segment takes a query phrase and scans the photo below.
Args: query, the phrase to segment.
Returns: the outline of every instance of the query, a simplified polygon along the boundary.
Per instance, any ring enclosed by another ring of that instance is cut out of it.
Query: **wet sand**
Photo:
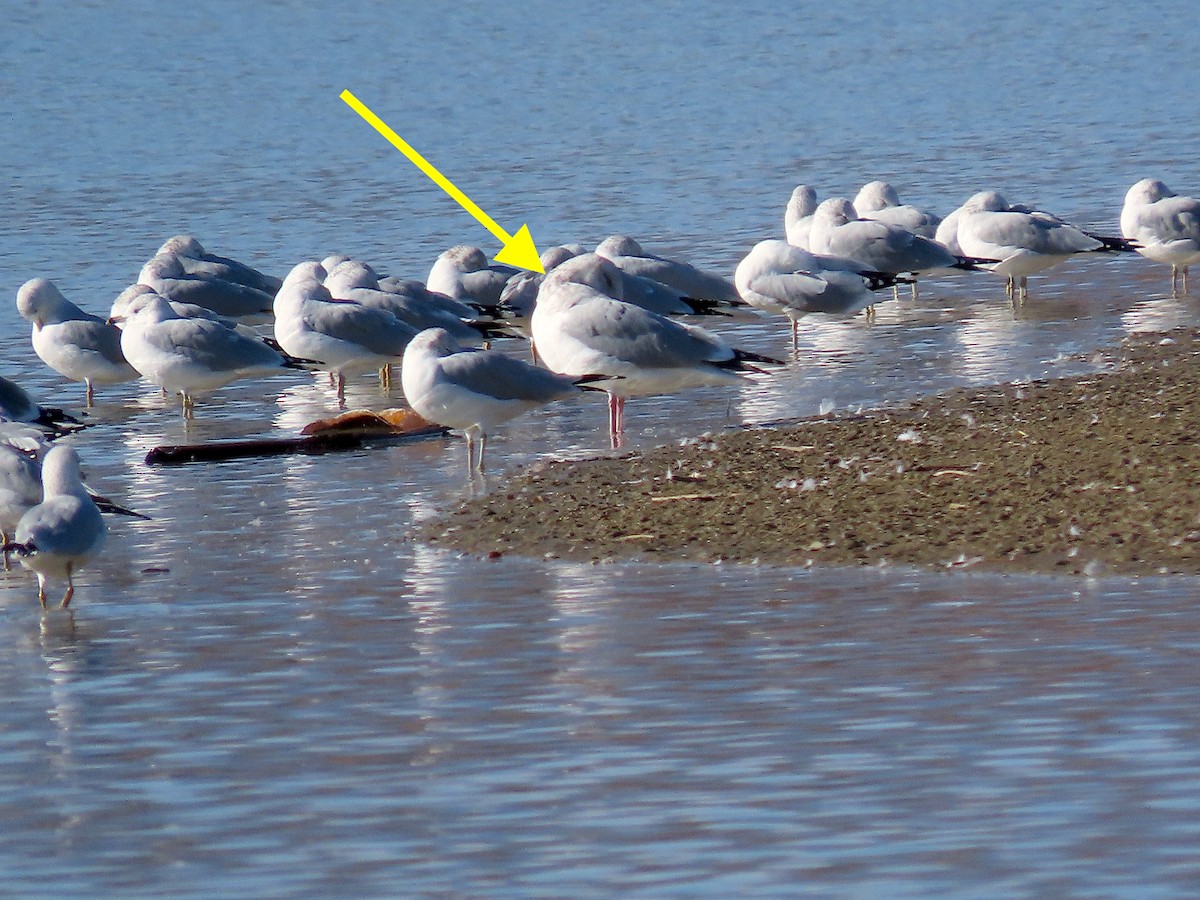
[[[878,411],[824,417],[781,427],[739,429],[621,457],[543,464],[429,525],[422,539],[478,555],[504,553],[577,559],[718,560],[791,566],[904,564],[1086,574],[1200,573],[1200,445],[1200,329],[1134,338],[1111,352],[1098,375],[957,391]]]

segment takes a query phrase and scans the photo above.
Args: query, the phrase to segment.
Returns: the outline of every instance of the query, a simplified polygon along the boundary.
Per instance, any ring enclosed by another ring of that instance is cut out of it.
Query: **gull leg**
[[[480,432],[477,470],[480,475],[484,475],[484,460],[487,440],[487,436],[485,432]]]
[[[475,460],[474,439],[473,434],[469,429],[464,433],[465,437],[467,452],[468,474],[469,479],[473,477],[475,472]]]
[[[915,302],[918,298],[918,286],[915,277],[910,286],[911,288],[911,299]]]
[[[385,363],[379,370],[379,381],[382,388],[388,391],[391,387],[391,363]]]
[[[182,392],[182,404],[183,416],[186,421],[194,420],[194,400],[186,392]]]
[[[86,399],[86,407],[90,409],[93,405],[94,395],[93,385],[91,379],[85,379],[86,391],[85,395]]]
[[[1178,281],[1179,267],[1172,263],[1171,270],[1171,297],[1178,297]]]
[[[3,560],[3,571],[7,572],[11,570],[9,552],[5,550],[2,554]],[[10,541],[10,535],[6,532],[0,530],[0,539],[5,545]]]
[[[791,324],[792,348],[794,357],[798,355],[798,340],[799,324],[797,319],[792,319]]]
[[[1020,299],[1023,303],[1028,297],[1027,276],[1022,276],[1020,279],[1020,284],[1019,288],[1020,294]]]
[[[345,406],[345,378],[343,373],[339,371],[336,374],[336,394],[340,409]]]
[[[72,567],[69,562],[66,567],[66,571],[68,586],[60,608],[67,609],[73,597],[74,589],[72,574]]]
[[[1188,266],[1182,266],[1182,291],[1185,296],[1188,292]]]
[[[892,289],[893,287],[893,299],[898,302],[899,299],[899,293],[898,284],[893,284]]]
[[[530,349],[532,364],[536,366],[538,363],[538,355],[536,345],[532,338],[530,340]]]
[[[38,598],[42,609],[46,610],[46,593],[45,589],[46,585],[46,579],[44,575],[38,572],[38,586],[39,584]]]
[[[1006,286],[1006,295],[1008,299],[1013,300],[1015,293],[1015,282],[1014,277],[1010,275],[1007,279]]]

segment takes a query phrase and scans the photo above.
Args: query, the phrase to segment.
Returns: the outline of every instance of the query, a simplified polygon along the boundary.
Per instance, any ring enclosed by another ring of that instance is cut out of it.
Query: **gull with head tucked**
[[[483,473],[487,436],[495,426],[552,401],[573,398],[593,383],[610,380],[603,376],[585,376],[577,378],[557,374],[528,364],[497,351],[461,347],[445,329],[434,328],[421,331],[406,347],[401,368],[401,378],[405,396],[413,410],[423,417],[438,424],[463,431],[466,439],[469,474]]]
[[[567,376],[606,375],[620,378],[603,386],[609,397],[609,431],[616,445],[623,430],[623,412],[626,399],[642,395],[671,392],[692,386],[737,383],[745,372],[763,372],[754,363],[782,364],[777,360],[732,348],[706,329],[673,320],[618,299],[624,281],[611,262],[594,254],[566,261],[547,275],[541,286],[531,320],[532,335],[542,359],[551,370]]]
[[[1127,192],[1120,218],[1122,236],[1138,243],[1137,252],[1151,261],[1172,266],[1172,293],[1176,292],[1178,279],[1182,274],[1182,291],[1187,294],[1188,265],[1200,262],[1200,200],[1175,194],[1162,181],[1146,178],[1136,183]]]

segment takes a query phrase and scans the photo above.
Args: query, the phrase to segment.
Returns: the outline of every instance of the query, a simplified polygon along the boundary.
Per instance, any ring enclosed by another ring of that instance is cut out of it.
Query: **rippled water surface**
[[[414,542],[412,531],[466,494],[461,444],[441,439],[328,455],[152,469],[142,460],[152,446],[287,433],[336,409],[325,382],[301,375],[235,385],[200,403],[194,426],[145,385],[106,389],[77,443],[95,486],[154,518],[111,521],[107,556],[82,573],[74,614],[37,615],[34,580],[21,569],[0,577],[0,879],[9,893],[110,895],[485,894],[1184,895],[1200,886],[1200,728],[1194,579],[1045,579],[887,569],[856,571],[459,559]],[[208,246],[281,273],[298,260],[346,251],[404,277],[422,277],[441,248],[491,238],[337,99],[349,87],[507,228],[526,221],[541,245],[629,232],[654,249],[727,272],[757,239],[780,235],[784,202],[797,182],[847,196],[872,177],[893,180],[904,199],[945,212],[985,187],[1113,233],[1124,189],[1145,175],[1196,192],[1196,22],[1190,6],[1168,3],[1145,21],[1135,6],[856,3],[810,6],[695,4],[354,5],[202,3],[186,9],[121,2],[30,6],[10,12],[0,75],[5,180],[0,186],[0,367],[47,403],[78,410],[82,392],[40,365],[10,300],[27,277],[48,275],[80,306],[101,313],[167,235],[191,230]],[[736,344],[791,360],[786,371],[742,386],[630,403],[628,447],[650,446],[747,422],[771,422],[974,384],[1069,374],[1098,364],[1096,352],[1130,333],[1197,324],[1200,300],[1170,297],[1166,271],[1134,257],[1072,262],[1033,280],[1031,302],[1014,311],[988,276],[943,279],[863,320],[806,322],[795,356],[784,323],[745,315],[713,326]],[[607,452],[602,401],[535,412],[494,436],[490,490],[539,458]],[[402,404],[365,377],[350,386],[350,405],[377,409]]]

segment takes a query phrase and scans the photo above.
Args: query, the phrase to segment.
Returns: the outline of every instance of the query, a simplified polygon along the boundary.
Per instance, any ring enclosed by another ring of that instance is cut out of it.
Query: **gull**
[[[690,386],[739,382],[743,372],[763,372],[751,363],[782,364],[775,360],[729,347],[722,339],[702,328],[670,319],[617,299],[623,281],[611,262],[597,256],[581,269],[567,272],[565,264],[552,272],[543,281],[531,320],[533,338],[544,363],[553,371],[576,378],[588,375],[620,376],[620,380],[603,386],[609,397],[609,427],[615,445],[623,429],[624,403],[630,397],[676,391]]]
[[[138,275],[138,283],[148,285],[161,295],[171,300],[199,305],[231,318],[269,317],[272,307],[272,294],[231,281],[187,273],[179,257],[173,254],[159,254],[145,264]]]
[[[424,418],[441,425],[463,431],[466,439],[468,474],[483,473],[487,434],[497,425],[550,402],[574,397],[594,382],[611,380],[604,376],[585,376],[578,378],[555,374],[493,350],[463,349],[445,329],[434,328],[421,331],[409,344],[404,353],[401,369],[401,379],[405,396],[412,409]]]
[[[735,269],[735,284],[746,304],[766,312],[786,315],[791,320],[794,351],[798,346],[798,320],[808,313],[851,315],[861,310],[870,310],[875,301],[871,291],[896,284],[897,277],[867,271],[858,261],[835,257],[820,257],[781,240],[767,240],[758,243]]]
[[[119,328],[101,318],[85,312],[68,300],[49,279],[35,278],[24,283],[18,291],[16,303],[19,314],[32,325],[31,342],[36,353],[48,366],[72,381],[84,381],[86,405],[91,408],[94,398],[94,386],[120,383],[136,379],[139,375],[126,360],[121,350]]]
[[[344,403],[345,373],[375,370],[398,360],[417,330],[386,310],[371,308],[355,302],[335,300],[322,282],[327,273],[318,262],[304,262],[297,265],[287,276],[275,299],[274,337],[285,352],[296,357],[321,360],[322,365],[331,372],[336,384],[338,401]]]
[[[977,269],[981,260],[955,255],[939,243],[888,223],[860,218],[851,202],[844,198],[830,198],[821,203],[814,214],[809,240],[811,253],[838,256],[859,261],[870,271],[890,274],[910,273],[914,275],[949,269]],[[915,280],[911,288],[915,299],[917,289]]]
[[[461,301],[484,307],[492,307],[496,305],[507,280],[519,270],[512,267],[496,264],[489,266],[486,256],[480,248],[467,245],[458,245],[443,252],[433,264],[426,282],[426,287],[431,291],[443,294]]]
[[[494,330],[489,325],[478,321],[478,310],[450,297],[430,291],[418,281],[392,281],[390,290],[383,290],[368,265],[351,260],[340,264],[328,273],[323,283],[335,300],[349,300],[369,307],[388,311],[418,331],[428,328],[441,327],[450,332],[457,341],[477,343]]]
[[[14,423],[0,423],[0,544],[8,543],[13,536],[21,518],[27,511],[43,501],[42,478],[42,460],[52,446],[38,429]],[[145,519],[149,517],[120,505],[107,498],[98,495],[84,486],[101,511]],[[3,569],[9,571],[9,555],[6,551],[3,555]]]
[[[966,254],[998,260],[988,267],[991,272],[1007,277],[1007,294],[1015,300],[1028,297],[1027,277],[1056,265],[1073,256],[1083,253],[1134,250],[1129,241],[1095,235],[1078,228],[1051,214],[1026,207],[1010,206],[1003,196],[994,190],[975,193],[962,207],[958,221],[957,241]]]
[[[131,365],[145,378],[170,393],[180,393],[185,421],[194,418],[195,396],[213,391],[239,378],[276,374],[288,369],[304,369],[309,361],[298,360],[280,352],[219,322],[203,319],[186,318],[175,312],[165,297],[152,293],[136,297],[127,307],[121,337],[122,348]]]
[[[192,275],[237,283],[273,295],[279,288],[281,280],[231,258],[208,253],[193,235],[181,234],[168,239],[158,250],[156,255],[172,254],[177,257],[185,272]]]
[[[902,205],[895,189],[889,182],[876,180],[865,184],[859,191],[852,202],[859,217],[892,224],[927,238],[935,238],[936,230],[941,220],[937,215],[910,205]]]
[[[87,427],[60,409],[39,406],[21,386],[7,378],[0,376],[0,422],[25,423],[38,426],[47,433],[61,435]]]
[[[786,239],[789,244],[807,250],[813,214],[818,206],[815,189],[808,185],[799,185],[794,189],[786,207],[784,222]]]
[[[53,446],[46,454],[41,467],[42,501],[28,510],[21,518],[16,528],[14,539],[3,544],[4,552],[17,552],[22,564],[37,574],[39,588],[38,598],[42,608],[46,608],[46,584],[50,576],[65,577],[68,585],[60,607],[68,608],[74,593],[73,573],[81,566],[97,554],[103,545],[107,529],[99,508],[83,486],[78,454],[72,447]]]
[[[962,207],[958,207],[945,217],[938,225],[934,235],[934,240],[944,246],[954,255],[963,255],[957,236],[959,219],[962,214]]]
[[[1172,294],[1176,291],[1178,278],[1182,273],[1182,291],[1187,294],[1188,265],[1200,262],[1200,200],[1175,194],[1162,181],[1146,178],[1136,183],[1127,192],[1120,218],[1121,233],[1124,237],[1138,243],[1137,252],[1150,260],[1172,266]]]
[[[649,279],[676,289],[684,296],[695,300],[742,305],[741,299],[731,281],[721,276],[703,271],[688,263],[646,253],[634,238],[622,235],[612,235],[603,240],[596,248],[596,254],[608,260],[619,269],[627,273]]]

